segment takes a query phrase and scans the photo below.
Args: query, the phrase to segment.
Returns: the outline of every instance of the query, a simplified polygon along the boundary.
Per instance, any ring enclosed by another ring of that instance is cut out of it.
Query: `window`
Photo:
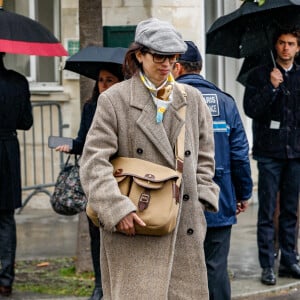
[[[59,66],[60,58],[56,57],[32,56],[25,55],[7,54],[5,57],[5,63],[8,68],[16,70],[26,76],[30,84],[32,90],[44,90],[47,86],[47,90],[56,89],[60,83],[60,77]],[[9,1],[4,1],[4,9],[27,16],[41,23],[49,30],[60,40],[59,35],[59,19],[60,5],[59,0],[11,0]]]

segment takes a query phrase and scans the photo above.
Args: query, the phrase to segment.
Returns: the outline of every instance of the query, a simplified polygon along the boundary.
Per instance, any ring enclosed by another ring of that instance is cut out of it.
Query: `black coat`
[[[73,149],[69,152],[73,154],[77,154],[81,155],[82,153],[86,138],[86,136],[90,127],[96,110],[97,102],[98,101],[94,101],[92,102],[87,102],[84,104],[82,113],[81,118],[79,132],[78,130],[77,138],[73,140]]]
[[[11,70],[6,70],[2,65],[0,68],[0,149],[0,209],[10,210],[22,206],[21,192],[20,152],[16,129],[25,130],[29,130],[33,123],[32,109],[30,101],[30,93],[27,79],[23,75]]]
[[[283,159],[289,159],[300,158],[300,66],[294,64],[292,69],[286,73],[280,66],[277,66],[283,74],[284,81],[283,88],[274,89],[270,81],[270,73],[273,69],[273,65],[265,65],[257,68],[250,74],[246,86],[244,98],[244,108],[246,115],[253,119],[253,156],[259,156]]]

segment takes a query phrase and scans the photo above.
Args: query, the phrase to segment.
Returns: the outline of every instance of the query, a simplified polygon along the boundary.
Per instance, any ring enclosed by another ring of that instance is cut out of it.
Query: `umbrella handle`
[[[276,63],[273,52],[274,51],[270,50],[271,58],[273,63],[274,69],[276,67]]]
[[[282,82],[279,86],[279,87],[283,93],[283,94],[287,96],[290,95],[290,91],[287,89],[283,83]],[[274,68],[276,68],[276,63],[273,52],[271,49],[270,52]]]

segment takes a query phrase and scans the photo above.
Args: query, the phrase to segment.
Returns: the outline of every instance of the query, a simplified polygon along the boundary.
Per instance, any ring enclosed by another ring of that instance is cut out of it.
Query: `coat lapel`
[[[177,113],[179,108],[186,104],[185,100],[175,83],[174,87],[173,102],[168,108],[165,114],[163,123],[156,123],[155,119],[156,115],[156,107],[149,92],[138,77],[134,77],[132,82],[131,97],[130,105],[140,109],[140,114],[137,119],[137,124],[144,133],[155,146],[157,149],[172,166],[174,166],[175,159],[174,154],[174,148],[177,137],[184,122]]]

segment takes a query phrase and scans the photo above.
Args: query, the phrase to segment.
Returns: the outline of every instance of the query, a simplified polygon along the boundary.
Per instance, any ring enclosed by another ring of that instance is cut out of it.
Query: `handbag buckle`
[[[142,193],[141,193],[138,204],[138,207],[139,211],[143,211],[144,210],[148,207],[150,201],[151,195],[150,197],[150,192],[146,190]]]

